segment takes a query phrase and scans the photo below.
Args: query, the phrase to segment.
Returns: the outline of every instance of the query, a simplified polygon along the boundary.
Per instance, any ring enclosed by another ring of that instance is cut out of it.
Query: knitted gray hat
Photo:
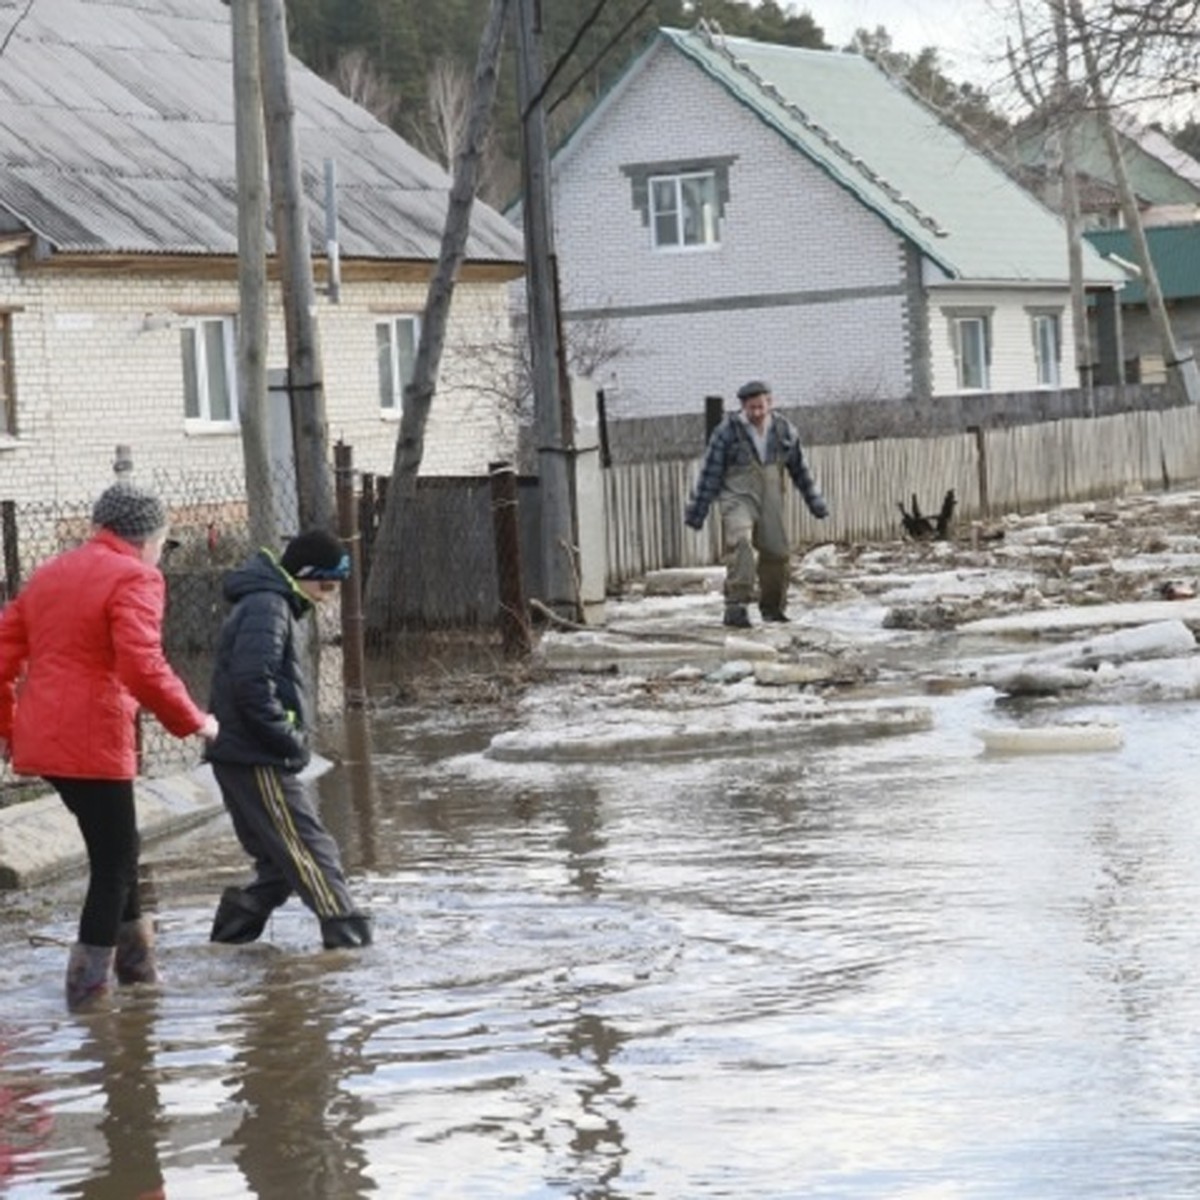
[[[92,513],[92,524],[108,530],[127,541],[142,541],[163,530],[167,525],[167,513],[161,501],[152,493],[132,483],[122,481],[109,486],[95,502]]]

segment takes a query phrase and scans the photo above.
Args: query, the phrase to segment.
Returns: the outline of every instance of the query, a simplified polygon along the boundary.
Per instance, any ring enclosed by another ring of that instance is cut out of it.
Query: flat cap
[[[762,394],[770,394],[771,389],[767,383],[761,380],[751,380],[738,389],[737,396],[739,400],[743,401]]]

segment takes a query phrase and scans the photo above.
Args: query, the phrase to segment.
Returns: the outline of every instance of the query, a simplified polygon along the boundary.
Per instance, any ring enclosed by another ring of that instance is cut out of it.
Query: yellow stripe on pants
[[[305,881],[312,896],[314,908],[319,917],[339,916],[340,906],[319,866],[297,830],[276,771],[265,767],[256,767],[255,774],[264,805],[300,877]]]

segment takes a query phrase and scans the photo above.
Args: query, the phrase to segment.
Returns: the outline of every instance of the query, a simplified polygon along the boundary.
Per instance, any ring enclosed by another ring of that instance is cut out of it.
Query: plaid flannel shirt
[[[745,420],[739,412],[726,415],[714,431],[708,445],[700,474],[685,512],[685,523],[692,528],[701,528],[710,508],[720,494],[726,475],[731,468],[751,465],[759,460]],[[770,413],[766,444],[766,465],[782,462],[813,516],[822,519],[828,515],[828,506],[811,475],[806,464],[796,428],[787,418],[777,413]]]

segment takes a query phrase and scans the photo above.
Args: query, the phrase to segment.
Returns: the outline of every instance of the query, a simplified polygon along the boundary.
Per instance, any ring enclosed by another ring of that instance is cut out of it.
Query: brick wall
[[[0,308],[11,309],[18,437],[0,440],[0,499],[70,503],[88,498],[111,480],[115,445],[132,446],[138,478],[151,478],[158,469],[176,477],[236,474],[242,460],[240,439],[236,433],[190,433],[184,430],[183,374],[178,312],[233,313],[238,305],[235,282],[172,280],[64,272],[16,273],[12,259],[0,259]],[[506,295],[502,284],[460,284],[454,302],[441,382],[428,429],[423,474],[479,475],[496,458],[512,457],[515,435],[504,346],[510,342]],[[398,424],[380,411],[374,324],[377,317],[421,310],[425,297],[424,284],[342,284],[340,305],[317,298],[330,439],[352,444],[358,468],[390,475]],[[286,340],[276,291],[269,340],[268,365],[273,368],[286,366]]]
[[[685,412],[704,394],[732,394],[748,377],[766,377],[773,385],[778,402],[792,408],[921,397],[928,371],[935,396],[958,390],[943,318],[933,303],[918,312],[901,240],[887,225],[724,90],[663,43],[648,63],[619,87],[556,162],[554,221],[567,317],[605,322],[621,354],[597,376],[614,419],[665,417]],[[650,232],[633,200],[629,164],[730,157],[729,194],[717,247],[672,252],[652,251]],[[986,291],[974,299],[997,307],[993,387],[998,391],[1028,389],[1037,381],[1027,304],[1060,304],[1064,309],[1064,380],[1075,378],[1066,288],[1056,292]]]
[[[732,391],[748,377],[771,378],[782,403],[801,405],[842,395],[892,395],[906,392],[905,347],[902,310],[903,265],[899,242],[883,225],[719,88],[672,52],[660,48],[654,63],[615,95],[597,121],[557,164],[554,199],[557,244],[566,313],[602,310],[622,353],[600,379],[614,418],[664,416],[681,411],[697,395]],[[718,247],[655,252],[624,168],[636,163],[722,157],[734,154]],[[760,307],[744,302],[746,297],[775,296],[777,303]],[[832,324],[852,329],[854,337],[830,338]],[[895,295],[854,297],[857,288],[872,293],[891,288]]]

